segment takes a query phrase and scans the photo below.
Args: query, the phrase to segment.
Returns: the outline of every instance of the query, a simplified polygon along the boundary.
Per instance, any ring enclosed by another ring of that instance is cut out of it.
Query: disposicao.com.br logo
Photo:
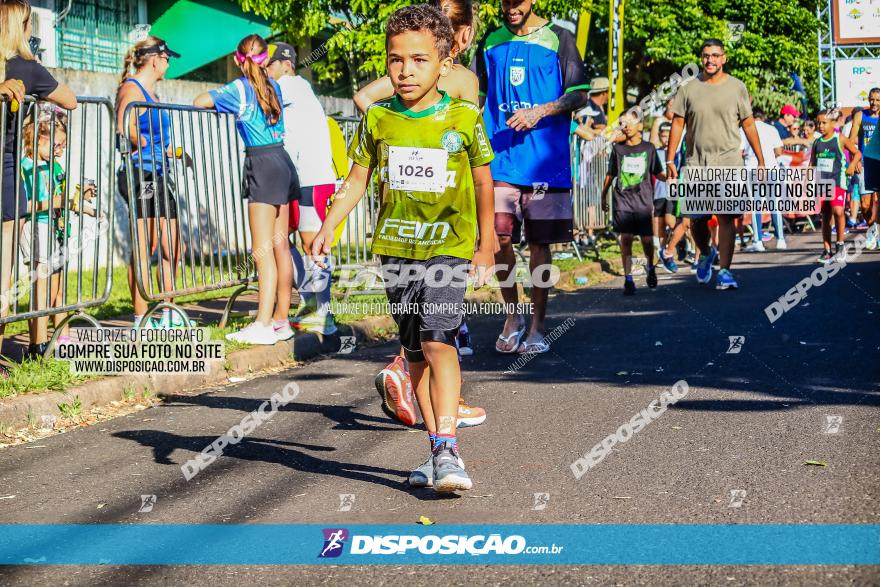
[[[469,555],[476,556],[485,555],[560,554],[564,548],[555,544],[547,546],[529,546],[522,535],[511,535],[504,537],[500,534],[494,533],[486,535],[481,534],[473,535],[351,535],[350,541],[349,555],[402,555],[418,553],[424,555]],[[344,544],[349,535],[347,529],[323,529],[324,543],[319,558],[336,557],[342,553]]]

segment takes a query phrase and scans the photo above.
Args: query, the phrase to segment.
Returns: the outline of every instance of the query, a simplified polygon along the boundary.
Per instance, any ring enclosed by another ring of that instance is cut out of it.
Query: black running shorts
[[[411,362],[426,361],[421,346],[422,342],[439,342],[453,346],[464,317],[464,297],[467,284],[468,260],[450,256],[439,256],[424,260],[418,260],[381,256],[381,262],[387,297],[391,306],[391,314],[398,326],[401,341],[407,360]]]

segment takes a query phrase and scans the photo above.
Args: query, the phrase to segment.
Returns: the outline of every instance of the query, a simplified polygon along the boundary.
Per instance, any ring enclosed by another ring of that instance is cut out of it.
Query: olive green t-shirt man
[[[684,118],[688,135],[686,165],[706,167],[739,167],[744,165],[741,147],[740,126],[742,121],[751,116],[752,112],[747,89],[743,82],[729,74],[724,81],[712,84],[705,82],[701,72],[697,77],[679,89],[674,98],[671,109],[673,114]]]

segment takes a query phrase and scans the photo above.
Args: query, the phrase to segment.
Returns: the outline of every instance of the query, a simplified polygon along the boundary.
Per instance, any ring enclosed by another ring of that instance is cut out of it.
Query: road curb
[[[225,364],[216,361],[209,364],[208,372],[201,374],[151,374],[111,377],[89,381],[61,392],[51,391],[28,394],[0,400],[0,429],[7,426],[15,428],[39,425],[43,416],[61,417],[60,403],[72,404],[78,398],[83,413],[94,407],[98,407],[123,399],[127,393],[142,397],[145,390],[158,397],[191,391],[208,386],[227,383],[230,376],[241,375],[272,368],[290,366],[292,361],[302,362],[339,352],[343,336],[354,336],[358,344],[370,344],[384,341],[383,333],[395,328],[393,320],[386,316],[378,316],[339,327],[335,334],[326,336],[310,333],[299,333],[291,340],[277,343],[273,346],[242,349],[227,355]]]
[[[238,350],[226,356],[226,364],[212,361],[206,374],[148,374],[123,377],[111,377],[89,381],[61,392],[47,391],[0,399],[0,429],[7,426],[15,428],[40,425],[42,416],[61,416],[59,404],[71,404],[78,398],[83,412],[123,399],[126,394],[142,397],[145,390],[158,397],[196,390],[209,386],[227,383],[230,376],[243,375],[267,369],[290,366],[292,361],[302,362],[338,353],[342,344],[342,337],[354,336],[358,345],[371,344],[385,340],[384,333],[395,329],[394,320],[388,316],[377,316],[340,326],[336,333],[326,336],[310,333],[299,333],[291,340],[278,343],[271,347],[258,347]],[[560,273],[559,284],[567,283],[580,276],[603,271],[600,263],[590,263],[584,266]],[[475,292],[467,298],[473,302],[497,301],[498,292],[494,290],[489,292]]]

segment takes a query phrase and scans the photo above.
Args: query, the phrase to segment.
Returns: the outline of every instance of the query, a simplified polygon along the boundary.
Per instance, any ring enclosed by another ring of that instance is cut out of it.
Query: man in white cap
[[[591,80],[588,103],[585,108],[590,108],[589,115],[593,118],[592,130],[599,131],[607,126],[607,116],[605,111],[609,98],[609,80],[605,77],[598,77]]]

